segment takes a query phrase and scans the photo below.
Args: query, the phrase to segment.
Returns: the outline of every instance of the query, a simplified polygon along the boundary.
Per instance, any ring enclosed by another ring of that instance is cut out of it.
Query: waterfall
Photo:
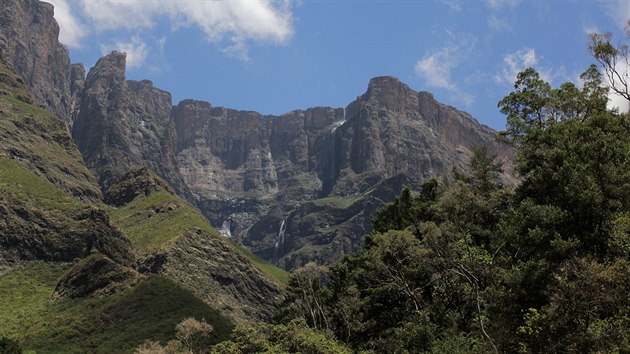
[[[280,257],[282,254],[284,250],[285,237],[286,225],[285,219],[281,223],[279,231],[274,246],[274,260],[277,261]]]
[[[231,230],[231,224],[229,220],[227,218],[222,224],[221,228],[218,230],[221,235],[225,237],[230,238],[232,237]]]
[[[337,120],[332,123],[333,129],[332,127],[331,134],[333,137],[337,128],[345,123],[346,119],[346,108],[344,107],[342,108],[343,112],[342,120]]]

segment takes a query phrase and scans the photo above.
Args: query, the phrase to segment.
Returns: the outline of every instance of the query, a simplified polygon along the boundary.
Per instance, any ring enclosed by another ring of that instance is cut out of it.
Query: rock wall
[[[125,79],[126,53],[113,52],[99,60],[89,72],[83,86],[79,110],[73,128],[73,138],[82,154],[87,166],[98,176],[101,187],[105,190],[133,167],[139,165],[146,165],[167,180],[180,195],[190,199],[190,194],[180,178],[175,163],[175,127],[171,118],[172,101],[170,93],[154,87],[151,81],[131,81]]]
[[[58,42],[59,27],[54,18],[54,8],[51,4],[34,0],[0,0],[0,50],[4,59],[10,64],[17,74],[21,76],[32,95],[35,103],[44,107],[70,123],[72,119],[73,109],[76,105],[76,96],[72,95],[71,82],[73,71],[67,49]]]

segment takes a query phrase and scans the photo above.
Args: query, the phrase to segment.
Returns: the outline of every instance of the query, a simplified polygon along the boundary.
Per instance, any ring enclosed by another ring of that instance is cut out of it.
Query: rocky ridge
[[[190,289],[199,297],[230,317],[242,320],[251,319],[270,319],[274,308],[282,292],[281,283],[285,280],[275,278],[273,273],[268,272],[269,268],[256,261],[250,253],[237,247],[210,227],[206,219],[194,208],[173,194],[172,190],[154,173],[146,167],[134,169],[128,173],[106,193],[106,200],[114,201],[118,209],[112,212],[112,218],[130,238],[136,255],[140,272],[158,274],[173,280]]]
[[[130,265],[134,260],[128,239],[112,225],[107,214],[91,202],[101,197],[96,181],[84,165],[62,122],[45,110],[31,104],[30,94],[18,76],[10,70],[4,62],[0,60],[0,149],[0,266],[15,264],[22,261],[37,260],[69,262],[87,255],[93,250],[97,250],[120,263]]]

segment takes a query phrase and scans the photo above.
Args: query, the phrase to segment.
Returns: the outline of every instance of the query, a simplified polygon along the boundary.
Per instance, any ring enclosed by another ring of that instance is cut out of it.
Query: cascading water
[[[343,113],[342,120],[337,120],[334,122],[332,124],[333,127],[331,131],[331,135],[335,136],[334,135],[337,128],[345,123],[346,119],[346,109],[347,108],[343,107]]]
[[[279,231],[274,246],[274,261],[277,261],[280,257],[282,253],[284,250],[285,234],[286,228],[286,220],[282,220]]]
[[[221,228],[218,230],[220,234],[224,236],[225,237],[231,238],[232,237],[231,230],[231,225],[230,221],[226,219],[222,224]]]

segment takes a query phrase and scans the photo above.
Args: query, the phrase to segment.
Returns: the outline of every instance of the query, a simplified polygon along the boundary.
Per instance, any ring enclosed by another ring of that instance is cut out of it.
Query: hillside
[[[106,195],[106,200],[118,206],[110,211],[113,222],[120,226],[130,239],[142,271],[160,274],[174,280],[192,290],[198,296],[222,311],[240,319],[269,319],[282,290],[282,284],[286,283],[288,274],[272,265],[259,259],[248,251],[233,244],[214,230],[200,212],[176,196],[161,178],[145,167],[133,169],[119,182],[110,188]],[[131,197],[129,191],[141,191],[133,193]]]
[[[176,324],[190,316],[205,320],[215,327],[208,344],[216,343],[227,338],[233,325],[230,320],[221,315],[186,289],[163,277],[151,277],[132,287],[125,288],[109,296],[81,298],[51,298],[59,278],[69,271],[70,265],[57,263],[29,262],[16,267],[0,277],[0,297],[13,300],[0,303],[0,336],[19,340],[25,349],[40,352],[63,353],[92,353],[130,352],[147,339],[165,341],[174,338]]]
[[[0,142],[0,297],[7,300],[0,307],[0,337],[19,341],[26,350],[66,353],[130,351],[148,339],[165,342],[174,338],[176,325],[185,318],[192,317],[209,322],[215,328],[205,342],[206,347],[228,338],[235,318],[268,318],[287,274],[218,236],[198,211],[174,195],[171,188],[146,168],[135,170],[108,193],[106,201],[119,206],[109,206],[100,201],[101,194],[95,179],[85,166],[62,120],[34,104],[22,79],[0,60],[0,133],[3,138]],[[163,257],[162,269],[146,269],[149,257]],[[157,210],[158,216],[143,224],[138,217]],[[196,262],[198,272],[179,269]],[[205,252],[200,254],[186,244],[192,238],[194,245]],[[137,181],[155,183],[153,190]]]

